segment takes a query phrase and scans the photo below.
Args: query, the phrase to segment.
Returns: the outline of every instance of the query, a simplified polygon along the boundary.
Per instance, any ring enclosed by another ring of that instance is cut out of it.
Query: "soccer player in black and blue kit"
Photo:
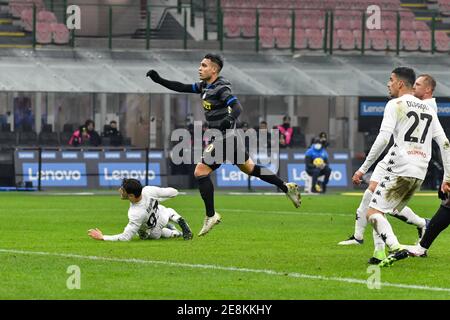
[[[179,92],[200,94],[207,124],[210,129],[219,129],[223,134],[223,139],[215,139],[204,149],[204,153],[213,152],[218,143],[223,143],[224,158],[236,165],[246,174],[257,177],[264,181],[276,186],[282,190],[298,209],[302,200],[297,183],[286,183],[268,169],[254,163],[250,158],[241,139],[235,134],[236,122],[243,109],[237,98],[232,94],[231,83],[219,74],[223,66],[223,60],[221,56],[214,54],[206,54],[200,63],[199,74],[200,81],[192,84],[185,84],[175,81],[171,81],[163,78],[154,70],[148,71],[147,76],[157,83],[171,90]],[[221,163],[206,164],[203,156],[202,162],[198,163],[195,168],[194,175],[198,182],[200,193],[205,204],[206,216],[203,227],[198,235],[202,236],[209,232],[214,225],[220,222],[221,218],[220,214],[215,211],[214,204],[214,191],[213,184],[210,178],[210,173],[220,167]],[[234,144],[233,154],[226,154],[225,146],[231,139]],[[238,154],[244,156],[244,162],[238,161]]]

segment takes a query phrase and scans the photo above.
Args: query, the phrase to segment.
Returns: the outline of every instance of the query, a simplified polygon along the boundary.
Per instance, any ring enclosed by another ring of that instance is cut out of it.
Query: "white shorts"
[[[387,170],[386,172],[387,165],[385,161],[384,160],[379,161],[374,170],[370,178],[370,181],[373,181],[379,183],[383,177],[385,177],[387,174]]]
[[[175,219],[179,216],[177,212],[173,209],[171,208],[167,208],[163,205],[159,205],[156,217],[157,219],[156,225],[152,228],[147,229],[148,236],[149,238],[154,239],[158,239],[160,238],[162,233],[162,229],[165,228],[171,219]]]
[[[378,184],[373,194],[369,207],[377,210],[381,212],[391,214],[396,209],[400,212],[412,197],[417,190],[421,187],[423,180],[417,178],[397,176],[390,174],[383,177]]]

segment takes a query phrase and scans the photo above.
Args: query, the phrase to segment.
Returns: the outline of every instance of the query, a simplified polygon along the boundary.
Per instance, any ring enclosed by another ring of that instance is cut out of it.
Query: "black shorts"
[[[223,163],[227,162],[236,165],[240,165],[245,163],[249,158],[249,154],[245,146],[241,137],[233,135],[217,141],[212,141],[204,148],[202,156],[202,163],[210,167],[213,171],[219,168]]]

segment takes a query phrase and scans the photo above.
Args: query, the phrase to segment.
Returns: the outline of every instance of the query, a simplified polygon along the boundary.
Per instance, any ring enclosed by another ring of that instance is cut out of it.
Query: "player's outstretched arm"
[[[152,187],[154,188],[152,191],[154,198],[161,202],[174,197],[178,195],[178,193],[179,193],[177,189],[170,187],[164,188],[156,187]]]
[[[192,93],[199,93],[196,91],[196,86],[192,84],[184,84],[176,81],[172,81],[162,78],[156,71],[152,69],[147,72],[146,76],[152,79],[154,82],[159,84],[171,90],[179,92]]]

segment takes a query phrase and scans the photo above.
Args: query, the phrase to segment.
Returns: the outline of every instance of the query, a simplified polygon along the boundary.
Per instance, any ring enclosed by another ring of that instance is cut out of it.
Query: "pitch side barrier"
[[[301,186],[305,187],[305,182],[308,177],[305,168],[305,154],[307,149],[280,149],[278,156],[278,161],[274,161],[279,165],[271,165],[267,166],[273,171],[278,173],[280,177],[287,181],[295,182]],[[215,186],[236,189],[242,188],[275,191],[275,187],[255,177],[250,177],[231,164],[224,164],[214,172],[215,178],[213,179]],[[353,173],[351,158],[348,150],[336,149],[327,149],[329,156],[329,165],[332,171],[328,188],[347,188],[351,186],[351,176]],[[251,153],[251,157],[257,162],[267,163],[265,154],[259,154]]]
[[[123,178],[134,178],[140,180],[143,185],[167,186],[167,163],[162,150],[154,150],[135,148],[101,148],[77,149],[69,148],[65,149],[35,148],[16,148],[14,154],[15,180],[17,185],[33,186],[39,189],[64,188],[85,188],[89,189],[108,188],[115,188],[120,185]]]

